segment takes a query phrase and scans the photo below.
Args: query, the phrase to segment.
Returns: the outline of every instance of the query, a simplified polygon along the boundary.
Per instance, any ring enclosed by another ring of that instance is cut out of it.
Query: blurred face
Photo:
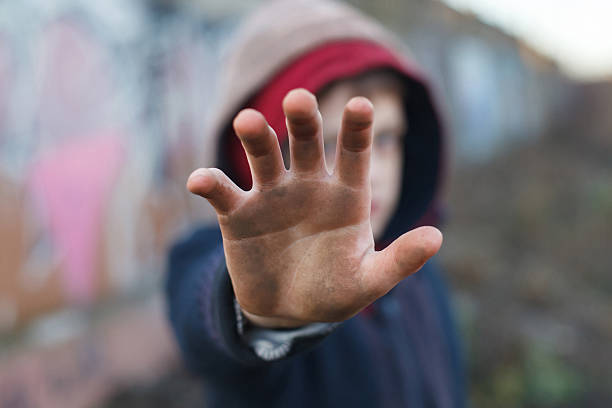
[[[328,169],[333,170],[336,144],[344,106],[352,96],[365,96],[373,103],[375,111],[373,148],[371,158],[372,205],[371,210],[371,221],[374,238],[379,239],[398,205],[401,192],[401,180],[403,164],[403,138],[407,125],[402,106],[401,83],[387,79],[382,82],[380,78],[374,77],[362,82],[356,80],[341,82],[333,86],[324,92],[319,99],[319,106],[323,121],[325,156]]]

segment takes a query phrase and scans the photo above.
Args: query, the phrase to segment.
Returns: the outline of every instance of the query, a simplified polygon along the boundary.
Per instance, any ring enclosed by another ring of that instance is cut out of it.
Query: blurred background
[[[199,382],[184,372],[166,323],[162,287],[167,246],[206,214],[205,202],[188,196],[183,184],[192,169],[205,165],[206,149],[201,143],[213,99],[219,62],[237,23],[259,2],[250,0],[104,0],[0,0],[0,407],[175,407],[202,406]],[[431,78],[447,118],[451,142],[444,245],[440,257],[446,270],[466,349],[470,400],[475,407],[611,407],[612,399],[612,53],[609,0],[567,1],[403,0],[351,2],[384,23],[404,40]]]

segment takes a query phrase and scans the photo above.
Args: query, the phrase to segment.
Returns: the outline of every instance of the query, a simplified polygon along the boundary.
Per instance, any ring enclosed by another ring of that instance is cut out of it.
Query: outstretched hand
[[[190,191],[207,199],[216,211],[223,238],[226,262],[236,297],[247,317],[255,324],[268,327],[294,327],[313,322],[331,322],[346,320],[389,291],[403,279],[417,271],[441,247],[442,235],[435,227],[420,227],[404,234],[382,251],[375,251],[370,219],[371,193],[369,168],[372,142],[373,107],[368,99],[361,97],[352,98],[345,106],[339,135],[333,172],[328,171],[324,157],[321,115],[318,110],[316,98],[306,90],[297,89],[288,93],[283,102],[289,136],[291,168],[286,171],[276,135],[260,113],[251,109],[242,110],[233,121],[234,128],[246,152],[253,179],[251,191],[243,191],[218,169],[198,169],[191,174],[186,185]]]

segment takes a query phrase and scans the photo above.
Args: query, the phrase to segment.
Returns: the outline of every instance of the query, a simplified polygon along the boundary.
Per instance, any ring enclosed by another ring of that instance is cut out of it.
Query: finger
[[[322,121],[315,96],[304,89],[296,89],[289,92],[285,97],[283,101],[283,110],[285,114],[289,136],[291,167],[292,171],[299,173],[316,173],[321,171],[325,168],[322,132]]]
[[[187,183],[188,190],[192,193],[206,198],[219,214],[226,214],[232,211],[242,199],[245,192],[235,185],[221,170],[214,168],[201,168],[194,171],[189,177]]]
[[[441,246],[443,238],[441,232],[436,228],[427,226],[414,229],[402,235],[382,251],[373,253],[365,262],[363,276],[365,289],[374,294],[377,298],[388,292],[403,279],[419,270],[431,257],[437,253]]]
[[[344,109],[341,127],[338,137],[338,147],[336,153],[336,160],[335,173],[340,180],[349,185],[357,188],[369,185],[370,181],[369,173],[372,138],[372,129],[374,113],[372,104],[367,98],[361,97],[354,97],[347,104]]]
[[[268,124],[262,114],[252,109],[243,109],[236,117],[233,123],[234,129],[242,144],[246,152],[247,158],[251,169],[254,185],[261,187],[276,184],[285,172],[285,168],[283,162],[279,145],[278,140],[273,130]]]

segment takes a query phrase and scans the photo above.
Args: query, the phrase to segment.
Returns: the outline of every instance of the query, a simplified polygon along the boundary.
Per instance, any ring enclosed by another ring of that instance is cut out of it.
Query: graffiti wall
[[[206,24],[178,10],[159,12],[138,2],[26,1],[0,3],[0,214],[0,323],[0,333],[12,330],[35,317],[65,306],[87,306],[111,294],[119,294],[154,285],[159,279],[167,244],[191,218],[189,199],[181,187],[203,151],[198,139],[203,133],[217,51],[208,36]]]
[[[202,143],[221,37],[228,28],[218,23],[211,27],[205,17],[177,7],[158,8],[147,2],[64,0],[0,2],[0,407],[88,407],[102,400],[118,386],[151,380],[178,366],[178,357],[167,326],[160,291],[168,245],[191,224],[207,216],[183,188],[186,178],[195,166],[205,165],[206,149]]]

